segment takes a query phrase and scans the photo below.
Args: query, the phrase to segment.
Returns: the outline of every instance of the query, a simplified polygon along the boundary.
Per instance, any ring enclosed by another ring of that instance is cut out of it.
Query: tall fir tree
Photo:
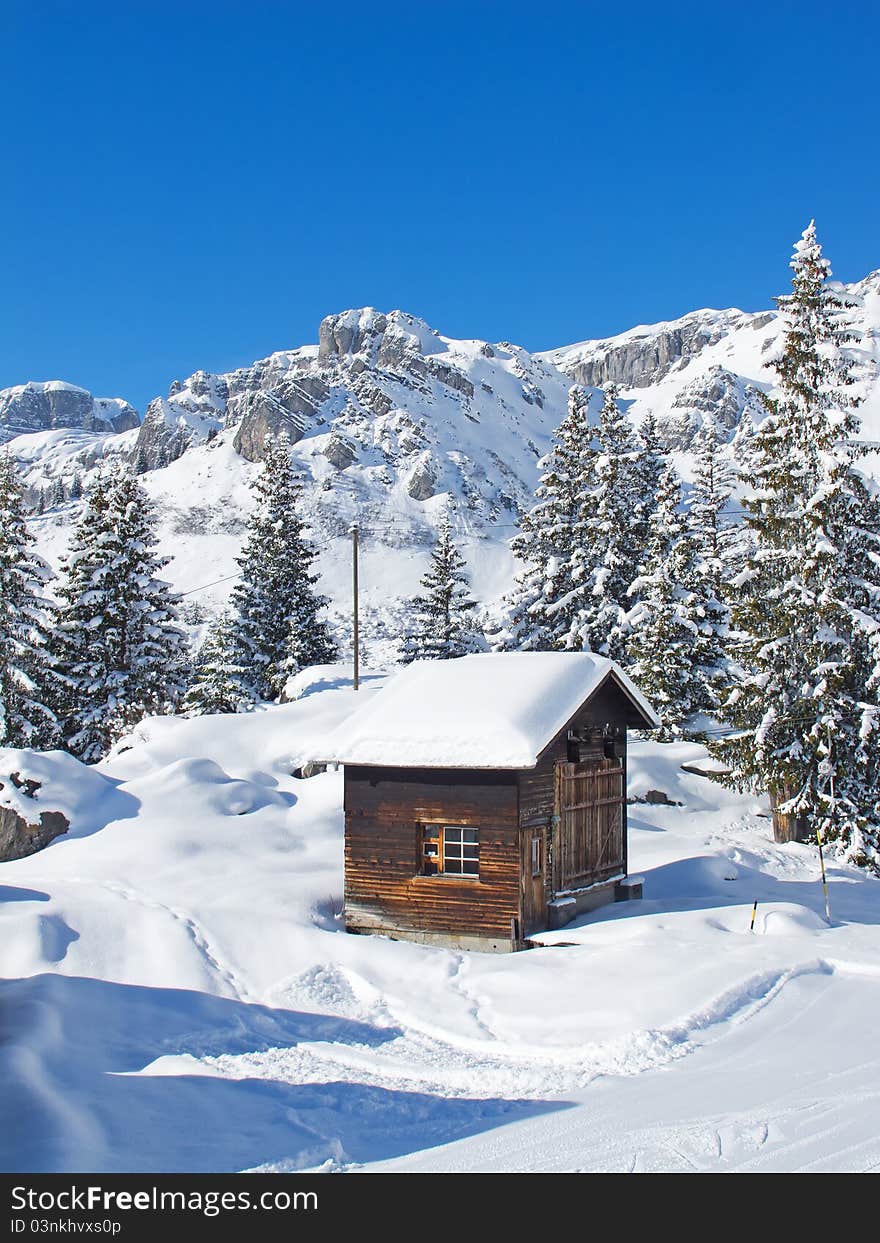
[[[234,620],[225,612],[209,629],[197,653],[189,686],[182,704],[182,710],[189,716],[224,713],[229,714],[245,711],[251,706],[253,699],[247,670],[239,664],[239,646]]]
[[[98,761],[123,734],[145,715],[175,711],[186,688],[187,649],[184,634],[177,625],[176,596],[157,576],[170,560],[155,554],[154,509],[145,491],[125,468],[117,465],[101,473],[95,481],[63,567],[66,575],[59,590],[60,606],[55,638],[58,667],[64,683],[60,701],[67,747],[86,762]]]
[[[637,519],[634,523],[634,540],[645,556],[651,539],[651,520],[657,504],[660,481],[667,463],[663,444],[661,440],[655,415],[650,410],[643,418],[638,430],[637,450],[635,460],[639,510]]]
[[[752,539],[744,567],[734,582],[737,592],[731,608],[741,674],[729,701],[729,713],[739,733],[720,748],[733,765],[737,784],[769,790],[776,811],[803,819],[811,830],[837,842],[848,857],[880,871],[880,819],[877,792],[880,775],[877,638],[880,627],[880,507],[854,464],[865,450],[854,440],[859,429],[852,365],[845,348],[852,339],[840,294],[826,282],[831,273],[811,223],[794,249],[792,293],[777,300],[784,319],[783,351],[776,362],[778,395],[766,398],[768,414],[753,436],[747,460],[746,524]]]
[[[441,522],[429,569],[421,580],[422,592],[411,600],[409,613],[410,627],[401,644],[401,659],[405,664],[417,659],[451,659],[485,649],[485,641],[475,619],[476,601],[470,597],[464,558],[453,542],[449,516],[445,515]]]
[[[0,454],[0,745],[24,748],[42,748],[53,745],[57,739],[57,722],[52,706],[55,695],[55,676],[48,653],[48,642],[51,626],[51,607],[43,592],[52,575],[45,562],[33,551],[33,538],[28,529],[23,487],[11,456],[5,451]]]
[[[731,529],[724,515],[731,497],[734,480],[733,468],[723,452],[722,441],[715,419],[707,414],[693,441],[694,477],[688,504],[689,526],[701,556],[701,570],[718,601],[724,597]]]
[[[699,686],[695,665],[701,626],[700,602],[692,587],[695,575],[695,547],[681,510],[681,485],[674,468],[669,465],[659,480],[657,503],[650,525],[650,535],[644,572],[631,584],[630,593],[639,599],[628,616],[627,657],[631,675],[655,707],[663,724],[656,736],[668,740],[681,735],[690,716],[698,710]]]
[[[616,387],[608,386],[605,391],[598,432],[598,453],[595,458],[589,489],[590,508],[584,526],[583,543],[593,549],[592,565],[576,621],[572,629],[574,641],[569,646],[589,649],[617,660],[626,659],[627,617],[634,603],[629,589],[639,573],[644,554],[645,507],[645,460],[640,461],[640,445],[632,426],[619,406]]]
[[[588,412],[589,394],[577,384],[570,389],[566,417],[555,432],[552,450],[541,462],[542,473],[535,495],[535,504],[522,518],[519,532],[510,545],[515,556],[526,564],[508,601],[508,610],[502,645],[510,649],[553,650],[571,646],[573,626],[583,605],[582,597],[592,581],[594,547],[589,533],[592,505],[590,490],[597,450]]]
[[[335,660],[336,649],[320,611],[328,601],[314,591],[318,576],[310,572],[317,554],[305,538],[298,510],[300,492],[292,469],[288,436],[268,440],[262,468],[252,485],[257,502],[248,522],[248,535],[241,555],[236,559],[242,574],[231,597],[239,646],[238,664],[248,669],[250,692],[254,700],[274,700],[280,696],[289,677],[306,667]]]
[[[726,601],[733,549],[733,532],[724,515],[729,501],[733,484],[733,469],[722,451],[722,442],[714,419],[707,415],[693,442],[695,463],[694,478],[688,502],[688,532],[694,547],[693,577],[689,585],[695,595],[699,634],[694,657],[695,696],[693,711],[716,717],[725,698],[730,676],[728,652],[729,630],[729,611]]]

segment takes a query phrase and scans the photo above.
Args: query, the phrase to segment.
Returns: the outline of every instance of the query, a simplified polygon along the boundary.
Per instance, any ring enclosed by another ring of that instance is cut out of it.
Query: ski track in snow
[[[205,930],[191,914],[163,903],[129,887],[106,881],[101,886],[107,891],[129,902],[134,902],[147,909],[165,914],[182,926],[205,963],[210,974],[219,979],[223,987],[221,994],[236,997],[243,1001],[254,1001],[249,991],[230,966],[222,961],[219,952],[213,947]]]
[[[637,1031],[619,1040],[576,1048],[508,1045],[494,1038],[489,1028],[480,1022],[476,1005],[473,1014],[488,1037],[483,1041],[455,1036],[405,1014],[395,1014],[393,1005],[383,998],[381,1008],[404,1033],[380,1045],[307,1042],[239,1054],[224,1054],[198,1059],[206,1072],[234,1079],[259,1078],[291,1083],[354,1082],[449,1097],[484,1097],[513,1096],[519,1099],[543,1099],[581,1090],[602,1075],[632,1076],[670,1064],[724,1034],[722,1028],[747,1023],[771,1003],[789,983],[805,975],[829,975],[848,967],[814,959],[782,972],[758,973],[724,993],[707,1006],[664,1028]],[[140,1073],[161,1073],[163,1058]],[[859,964],[856,970],[880,977],[880,970]]]

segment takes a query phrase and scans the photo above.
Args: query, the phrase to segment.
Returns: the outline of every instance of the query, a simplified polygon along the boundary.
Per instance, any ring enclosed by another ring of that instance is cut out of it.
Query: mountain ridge
[[[687,484],[692,466],[688,446],[706,415],[713,416],[731,441],[745,412],[759,419],[774,376],[767,366],[780,345],[781,323],[777,311],[703,310],[613,336],[534,354],[513,343],[447,338],[414,314],[365,307],[324,317],[315,343],[280,351],[224,374],[197,372],[148,404],[143,420],[123,431],[95,432],[81,426],[41,429],[9,440],[32,491],[84,477],[102,461],[119,455],[134,464],[159,508],[162,550],[174,558],[168,572],[178,590],[194,592],[214,610],[223,604],[251,503],[248,484],[269,434],[287,433],[302,490],[303,515],[321,552],[322,586],[340,613],[346,613],[350,578],[348,532],[354,520],[361,526],[365,609],[375,608],[378,629],[389,629],[388,613],[416,589],[441,516],[448,511],[482,603],[490,605],[510,587],[515,566],[507,545],[520,514],[531,502],[541,459],[562,419],[572,382],[587,384],[594,419],[601,401],[596,381],[618,383],[621,404],[636,424],[650,411]],[[855,326],[862,337],[855,351],[865,439],[880,442],[880,276],[880,270],[844,290],[853,298]],[[42,553],[58,564],[79,504],[67,501],[34,520]],[[880,454],[871,455],[865,467],[880,482]]]

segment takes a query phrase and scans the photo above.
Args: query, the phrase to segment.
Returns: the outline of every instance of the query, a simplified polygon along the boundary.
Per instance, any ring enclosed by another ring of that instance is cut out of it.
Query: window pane
[[[476,859],[472,860],[465,860],[462,866],[462,870],[464,874],[473,875],[478,875],[478,863]]]
[[[464,857],[467,859],[476,859],[478,856],[478,847],[475,845],[465,845],[463,849]]]
[[[460,874],[462,869],[460,860],[455,859],[451,859],[447,856],[445,863],[445,870],[447,873]]]

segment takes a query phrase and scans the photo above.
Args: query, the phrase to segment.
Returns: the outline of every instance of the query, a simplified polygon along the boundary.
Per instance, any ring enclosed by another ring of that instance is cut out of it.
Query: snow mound
[[[111,821],[136,815],[137,806],[131,796],[119,791],[117,782],[79,761],[64,751],[39,752],[0,747],[0,806],[8,807],[29,822],[33,822],[44,811],[60,811],[71,824],[66,839],[89,834]],[[28,796],[29,787],[34,793]],[[9,779],[14,774],[16,782]]]

